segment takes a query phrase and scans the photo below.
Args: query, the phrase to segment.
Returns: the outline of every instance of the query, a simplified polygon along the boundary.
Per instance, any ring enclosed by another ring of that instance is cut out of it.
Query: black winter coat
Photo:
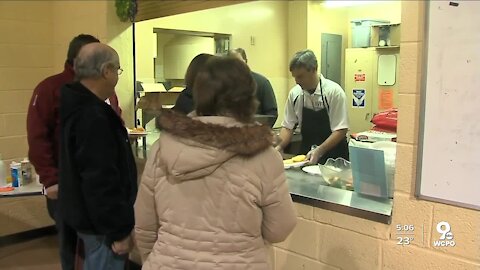
[[[79,232],[106,236],[107,245],[124,238],[129,235],[134,226],[134,204],[137,192],[136,167],[127,132],[120,118],[109,105],[95,95],[80,83],[66,84],[61,90],[60,114],[61,120],[60,149],[59,195],[59,212],[65,223]]]

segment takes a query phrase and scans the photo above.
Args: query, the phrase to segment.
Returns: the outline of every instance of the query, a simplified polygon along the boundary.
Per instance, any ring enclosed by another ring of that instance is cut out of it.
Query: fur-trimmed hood
[[[160,142],[159,157],[167,166],[167,171],[178,178],[184,180],[198,178],[210,174],[223,163],[235,156],[239,156],[247,158],[262,152],[273,146],[274,137],[273,133],[269,127],[257,124],[253,124],[249,125],[241,123],[230,117],[212,116],[191,117],[169,110],[162,110],[157,119],[157,123],[161,131]]]

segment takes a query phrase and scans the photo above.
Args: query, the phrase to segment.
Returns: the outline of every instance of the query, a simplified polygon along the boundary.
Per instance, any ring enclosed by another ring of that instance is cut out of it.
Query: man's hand
[[[283,150],[281,146],[280,145],[276,145],[278,146],[275,146],[275,150],[279,151],[281,155],[283,152]]]
[[[321,158],[322,154],[320,150],[320,147],[316,147],[307,153],[306,158],[308,161],[309,159],[309,164],[318,164],[319,159]]]
[[[54,200],[56,200],[58,197],[58,184],[56,184],[51,186],[47,188],[46,189],[46,194],[47,198]]]
[[[113,252],[119,255],[123,255],[128,254],[133,247],[133,239],[130,234],[129,236],[128,236],[122,240],[113,242],[111,246]]]

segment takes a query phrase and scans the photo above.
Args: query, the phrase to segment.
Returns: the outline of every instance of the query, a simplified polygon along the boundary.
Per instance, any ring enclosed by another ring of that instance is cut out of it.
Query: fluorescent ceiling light
[[[324,6],[330,8],[344,7],[351,6],[355,6],[379,3],[384,2],[382,1],[354,1],[334,0],[327,0],[323,2],[323,4]]]

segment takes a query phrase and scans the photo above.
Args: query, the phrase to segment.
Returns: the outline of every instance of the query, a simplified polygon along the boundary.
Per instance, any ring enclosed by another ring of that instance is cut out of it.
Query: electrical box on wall
[[[391,86],[395,85],[396,81],[396,76],[397,58],[395,54],[387,54],[385,55],[379,55],[378,58],[378,66],[377,71],[378,69],[377,80],[377,84],[381,86]]]

